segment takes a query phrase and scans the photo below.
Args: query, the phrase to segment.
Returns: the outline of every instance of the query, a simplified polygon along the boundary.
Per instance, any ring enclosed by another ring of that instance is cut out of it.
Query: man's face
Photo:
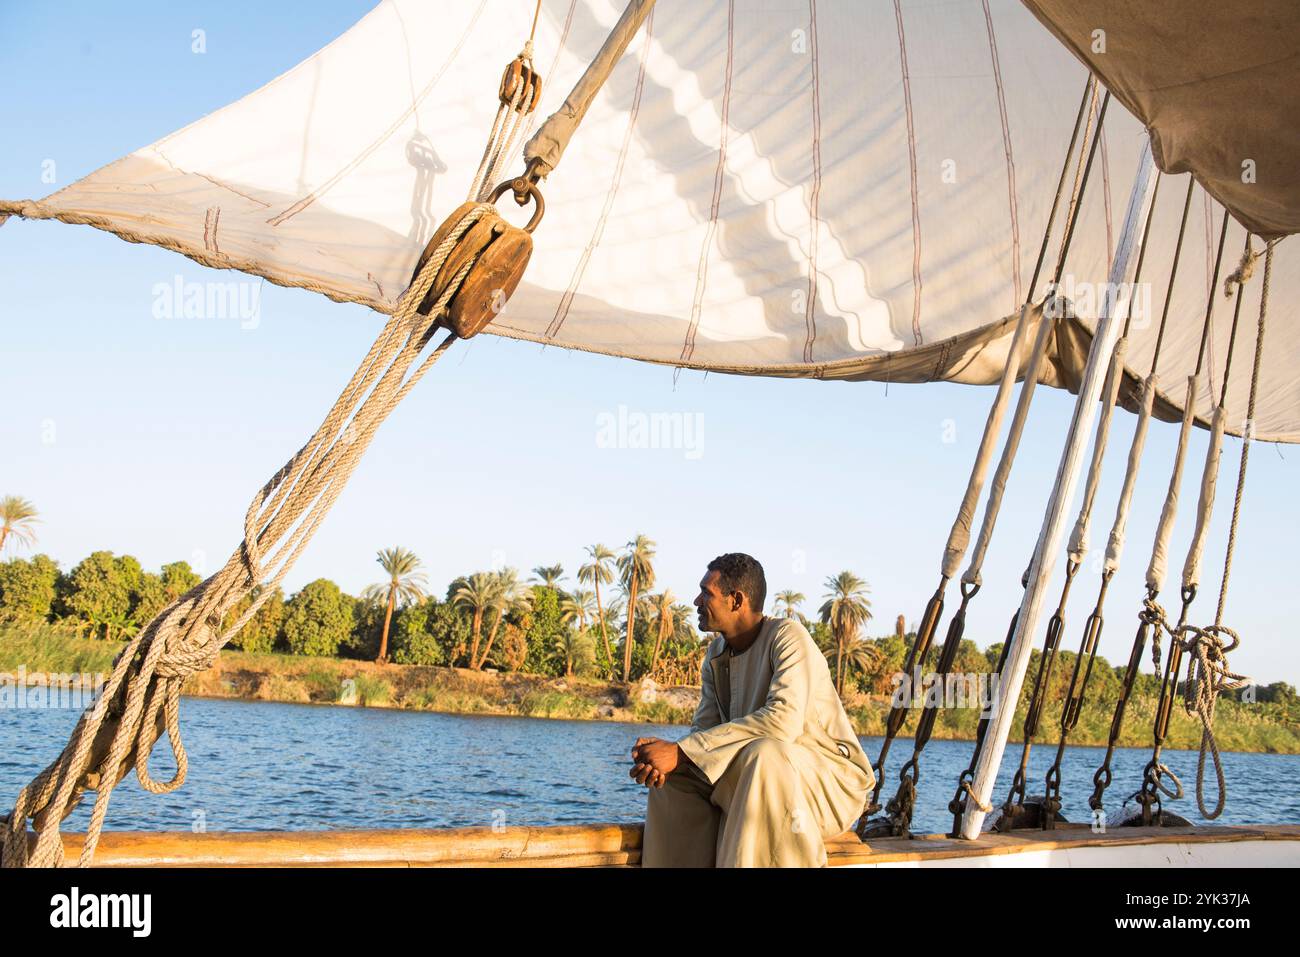
[[[744,597],[738,593],[724,593],[719,589],[720,572],[712,569],[700,582],[700,592],[694,602],[699,614],[699,627],[702,632],[717,632],[728,633],[738,618]]]

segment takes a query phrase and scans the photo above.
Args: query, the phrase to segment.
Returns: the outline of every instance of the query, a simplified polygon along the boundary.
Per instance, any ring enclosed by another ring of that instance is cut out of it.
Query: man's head
[[[716,558],[708,564],[706,574],[700,583],[700,592],[694,602],[699,612],[700,630],[708,632],[717,632],[729,637],[749,629],[761,619],[766,593],[766,583],[762,566],[751,556],[741,553],[727,553]]]

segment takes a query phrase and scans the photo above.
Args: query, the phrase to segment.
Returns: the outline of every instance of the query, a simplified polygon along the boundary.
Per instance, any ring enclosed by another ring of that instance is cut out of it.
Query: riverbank
[[[450,713],[689,725],[701,693],[693,686],[656,687],[652,682],[625,684],[581,677],[553,677],[515,672],[498,673],[446,667],[381,664],[357,660],[224,650],[210,670],[189,677],[184,690],[187,695],[211,698],[392,708]],[[80,638],[53,631],[38,633],[0,631],[0,672],[14,673],[21,666],[29,673],[108,673],[121,644]],[[1300,723],[1287,705],[1268,703],[1247,704],[1223,698],[1216,711],[1215,734],[1222,751],[1300,754]],[[883,736],[891,699],[884,695],[851,694],[845,699],[846,710],[860,736]],[[1149,747],[1155,700],[1137,695],[1128,703],[1120,747]],[[1078,746],[1106,746],[1112,702],[1089,702],[1069,740]],[[941,709],[931,736],[936,739],[973,740],[979,717],[978,707]],[[1201,735],[1200,722],[1175,704],[1166,746],[1175,749],[1197,749]],[[1059,730],[1059,702],[1048,702],[1036,741],[1055,743]],[[919,707],[909,715],[901,734],[911,736],[919,716]],[[1017,742],[1026,702],[1023,697],[1012,739]]]

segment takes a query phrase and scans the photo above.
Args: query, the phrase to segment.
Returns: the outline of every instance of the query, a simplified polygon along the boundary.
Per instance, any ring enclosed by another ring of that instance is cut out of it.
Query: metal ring
[[[505,181],[497,186],[488,198],[488,202],[495,203],[508,191],[514,190],[516,201],[521,206],[525,205],[530,196],[536,204],[536,209],[532,217],[524,228],[527,232],[532,233],[540,221],[545,211],[544,199],[537,185],[524,177],[521,177]]]

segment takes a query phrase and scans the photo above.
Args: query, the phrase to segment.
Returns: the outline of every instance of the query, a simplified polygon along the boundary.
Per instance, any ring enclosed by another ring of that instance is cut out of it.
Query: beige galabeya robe
[[[660,788],[649,788],[642,858],[645,867],[780,866],[825,866],[827,858],[823,839],[849,830],[862,811],[875,777],[833,684],[826,660],[803,625],[790,618],[766,618],[753,645],[735,656],[721,635],[709,645],[702,671],[702,696],[689,734],[677,743],[695,765],[680,764]]]

